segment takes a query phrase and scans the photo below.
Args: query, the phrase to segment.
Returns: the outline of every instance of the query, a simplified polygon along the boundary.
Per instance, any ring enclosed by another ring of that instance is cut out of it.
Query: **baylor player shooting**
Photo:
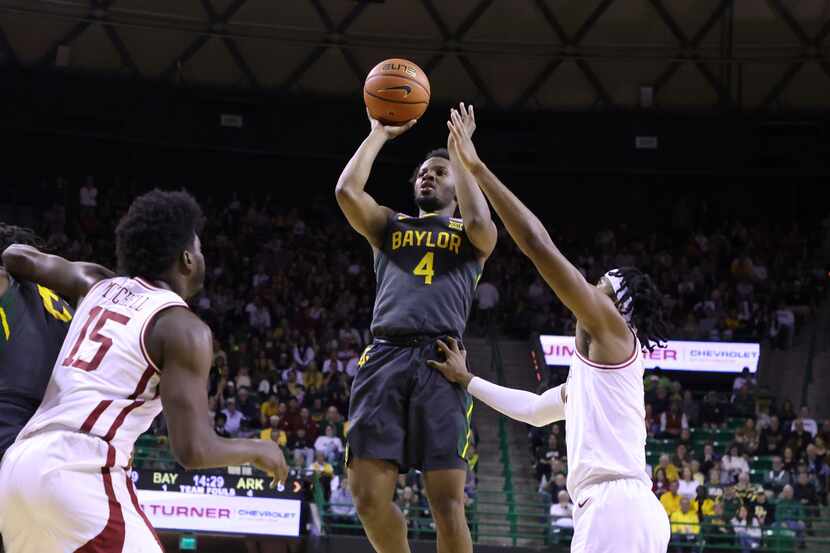
[[[423,470],[426,492],[437,529],[439,551],[472,552],[472,546],[464,512],[464,487],[472,405],[470,396],[425,363],[437,357],[436,340],[449,335],[461,339],[484,262],[495,247],[497,232],[484,197],[469,172],[445,149],[431,151],[418,167],[412,181],[419,216],[409,216],[379,205],[364,190],[373,162],[384,143],[411,128],[415,121],[401,127],[384,126],[370,117],[371,131],[340,176],[336,190],[337,200],[352,227],[367,239],[373,249],[377,286],[372,328],[374,343],[363,353],[353,385],[349,412],[350,428],[347,437],[347,466],[357,510],[370,541],[379,553],[408,552],[406,522],[392,500],[398,473],[413,468]],[[472,133],[475,126],[473,111],[460,104],[461,117]],[[457,209],[462,218],[454,218]]]

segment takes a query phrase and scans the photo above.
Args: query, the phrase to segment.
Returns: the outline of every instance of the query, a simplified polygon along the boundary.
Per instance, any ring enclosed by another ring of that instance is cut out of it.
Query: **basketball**
[[[421,117],[426,110],[430,99],[430,86],[428,78],[421,68],[409,60],[396,58],[385,60],[378,64],[369,72],[364,85],[364,101],[372,117],[387,125],[397,126]]]

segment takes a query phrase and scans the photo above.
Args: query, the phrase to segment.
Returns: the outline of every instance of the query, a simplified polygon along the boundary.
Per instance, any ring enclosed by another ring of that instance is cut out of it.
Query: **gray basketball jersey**
[[[395,213],[390,219],[382,247],[375,255],[376,291],[372,330],[376,337],[389,337],[418,334],[462,336],[473,299],[475,289],[482,270],[476,250],[467,237],[461,219],[431,214],[418,218]]]

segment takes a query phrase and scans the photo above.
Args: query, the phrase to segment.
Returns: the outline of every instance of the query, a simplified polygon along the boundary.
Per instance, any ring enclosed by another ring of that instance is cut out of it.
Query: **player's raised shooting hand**
[[[433,360],[427,361],[428,366],[438,370],[451,382],[460,384],[465,390],[473,376],[467,369],[466,362],[466,350],[460,348],[457,340],[453,337],[449,337],[446,343],[440,339],[436,342],[438,349],[445,357],[445,361],[441,362]]]
[[[453,108],[450,113],[450,119],[447,123],[450,134],[448,140],[448,149],[451,149],[451,154],[455,156],[465,167],[468,171],[473,171],[482,164],[471,138],[476,126],[472,107],[465,110],[462,103],[461,107],[464,114]]]
[[[370,122],[372,133],[379,133],[383,135],[385,139],[390,140],[399,136],[414,126],[417,122],[417,120],[411,120],[404,125],[398,126],[385,125],[378,120],[372,117],[367,107],[367,116]]]
[[[271,486],[275,487],[276,483],[283,483],[288,477],[289,469],[281,449],[276,442],[269,440],[256,440],[258,453],[252,462],[258,468],[269,474],[273,478]]]

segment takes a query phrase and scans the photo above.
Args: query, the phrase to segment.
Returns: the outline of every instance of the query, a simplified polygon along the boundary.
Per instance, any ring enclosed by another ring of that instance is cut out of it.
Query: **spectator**
[[[313,362],[316,356],[313,345],[309,342],[306,336],[301,336],[293,349],[293,358],[296,365],[302,369],[307,368],[310,363]]]
[[[745,384],[732,399],[732,414],[737,417],[742,417],[747,418],[753,416],[755,409],[755,401],[749,390],[749,385]]]
[[[310,468],[314,474],[316,474],[319,479],[323,493],[324,497],[328,502],[331,494],[331,482],[334,475],[334,470],[331,464],[326,459],[322,451],[316,451],[315,455],[315,459]]]
[[[278,405],[277,396],[274,394],[270,394],[267,401],[262,403],[260,407],[260,421],[262,427],[266,427],[271,417],[278,414]]]
[[[766,491],[757,495],[754,506],[753,514],[758,520],[762,528],[771,526],[774,521],[774,506],[768,502]]]
[[[798,418],[795,412],[794,413],[792,402],[789,400],[785,400],[782,405],[781,411],[779,412],[779,416],[781,423],[782,428],[787,429],[791,429],[793,421]]]
[[[706,479],[701,469],[700,462],[696,459],[692,459],[690,466],[693,478],[697,482],[700,487],[705,484]]]
[[[234,397],[230,397],[226,400],[225,407],[222,412],[226,418],[225,429],[231,437],[238,437],[242,423],[244,419],[244,415],[236,409],[236,401]]]
[[[809,412],[809,408],[807,405],[803,405],[800,409],[798,421],[793,421],[791,428],[791,432],[796,432],[797,428],[796,423],[800,420],[803,429],[810,433],[811,437],[815,438],[818,432],[818,426],[816,420],[811,417]]]
[[[684,549],[684,544],[697,541],[698,536],[700,532],[700,520],[697,513],[691,509],[691,502],[689,498],[684,497],[680,500],[679,509],[670,514],[671,528],[671,542],[677,545],[680,552]]]
[[[721,402],[718,400],[717,393],[713,391],[709,391],[705,396],[701,410],[701,418],[704,428],[710,428],[714,429],[723,426],[725,422],[725,414]]]
[[[325,419],[325,423],[321,423],[321,426],[330,425],[334,427],[336,436],[345,436],[343,420],[337,407],[331,404],[326,410]]]
[[[687,465],[691,463],[691,458],[688,453],[687,447],[682,443],[677,445],[675,453],[671,459],[672,464],[677,467],[682,467]]]
[[[701,469],[704,474],[709,474],[714,467],[719,464],[720,458],[714,451],[714,445],[710,442],[704,443],[703,456],[701,463]]]
[[[789,349],[792,345],[793,338],[795,333],[795,313],[783,302],[779,302],[777,308],[773,314],[770,329],[770,337],[774,346],[780,349]]]
[[[715,513],[714,507],[715,503],[714,500],[709,497],[708,488],[704,485],[699,485],[696,491],[696,495],[692,503],[692,508],[697,512],[699,520],[703,521],[705,517],[713,516]]]
[[[792,485],[785,485],[779,496],[775,511],[775,522],[782,526],[794,531],[798,538],[802,547],[804,546],[804,536],[806,527],[805,522],[805,513],[801,502],[794,499],[794,491]]]
[[[784,447],[784,454],[782,459],[784,468],[786,470],[790,473],[790,477],[791,481],[795,481],[795,475],[797,471],[797,460],[791,447]]]
[[[356,515],[356,509],[353,498],[348,486],[348,481],[346,477],[341,477],[337,489],[332,492],[331,497],[331,511],[334,516],[334,522],[342,524],[353,524],[357,522]]]
[[[342,373],[345,369],[344,363],[337,358],[336,351],[332,350],[327,358],[323,363],[322,372],[324,375],[331,374],[337,374]]]
[[[313,462],[315,451],[313,447],[314,442],[306,435],[304,427],[299,429],[289,437],[287,443],[287,447],[295,452],[300,452],[306,460],[306,465],[309,465]]]
[[[783,488],[783,487],[792,483],[790,471],[786,470],[781,457],[776,455],[772,460],[772,469],[767,472],[765,479],[765,485],[777,494],[779,494]]]
[[[566,490],[566,478],[563,472],[559,472],[555,474],[550,485],[550,493],[552,497],[558,497],[559,493]]]
[[[669,483],[666,477],[666,474],[664,469],[658,466],[654,473],[653,484],[652,490],[658,498],[665,492],[669,490]]]
[[[751,516],[748,509],[745,505],[741,505],[737,514],[731,521],[732,526],[742,553],[749,553],[753,550],[759,548],[761,544],[761,526],[756,516]]]
[[[743,450],[752,455],[759,449],[759,434],[753,418],[747,418],[743,426],[737,429],[735,433],[735,442],[741,446]]]
[[[693,477],[692,472],[690,467],[684,467],[682,470],[682,475],[678,483],[678,495],[691,499],[695,497],[697,493],[698,483]]]
[[[266,305],[264,305],[260,297],[256,297],[253,302],[249,302],[245,308],[245,313],[247,314],[249,326],[253,329],[261,333],[265,333],[272,328],[272,322],[270,312]]]
[[[318,425],[311,417],[309,409],[305,407],[300,409],[300,417],[297,429],[305,429],[305,435],[313,442],[318,437],[319,431]]]
[[[551,466],[553,460],[559,460],[565,458],[564,449],[560,443],[556,434],[552,433],[548,437],[548,446],[546,451],[538,458],[536,470],[537,479],[541,480],[543,478],[550,480],[552,476]]]
[[[739,446],[733,443],[729,449],[727,454],[721,459],[721,482],[731,484],[737,482],[737,476],[742,472],[749,472],[749,466],[746,459],[739,454]]]
[[[815,483],[811,480],[810,475],[805,471],[799,472],[796,483],[793,487],[795,500],[799,501],[805,509],[805,512],[809,514],[818,514],[817,509],[819,502]]]
[[[281,447],[286,447],[287,443],[287,437],[285,432],[280,429],[280,417],[277,415],[272,415],[269,420],[269,426],[260,432],[260,439],[275,441]]]
[[[260,419],[260,407],[254,399],[250,395],[249,388],[243,386],[238,388],[237,397],[237,409],[243,414],[244,418],[255,425]]]
[[[98,190],[92,176],[87,176],[84,185],[80,188],[79,201],[81,209],[82,217],[86,218],[94,216],[97,206],[97,202]]]
[[[726,520],[731,520],[735,516],[742,503],[736,492],[735,487],[730,485],[724,488],[724,492],[720,502],[723,506],[723,514]]]
[[[733,533],[731,524],[726,519],[724,515],[724,507],[722,503],[716,502],[713,508],[713,515],[704,519],[703,526],[703,531],[706,538],[707,545],[717,548],[731,549],[733,541]]]
[[[669,490],[661,495],[660,501],[669,516],[680,509],[681,498],[677,491],[679,486],[678,481],[672,481],[669,486]]]
[[[787,446],[794,451],[792,452],[796,458],[800,458],[806,451],[807,446],[812,442],[812,435],[804,429],[802,420],[798,419],[793,422],[794,430],[788,437]]]
[[[250,389],[252,385],[252,380],[250,376],[250,372],[248,366],[241,366],[238,371],[237,375],[234,381],[236,385],[237,392],[243,387]]]
[[[655,471],[660,468],[664,470],[666,477],[669,482],[677,481],[679,477],[678,469],[675,465],[671,464],[669,455],[664,453],[660,455],[658,467],[655,467]]]
[[[573,505],[570,500],[568,493],[565,491],[560,491],[557,497],[557,503],[552,504],[550,510],[551,523],[555,528],[564,529],[572,529],[574,524],[573,521]]]
[[[682,429],[688,429],[688,420],[685,414],[681,410],[681,406],[679,402],[674,401],[671,405],[669,412],[662,413],[660,417],[660,426],[661,436],[665,438],[676,438],[680,436]]]
[[[229,438],[231,437],[230,433],[226,430],[227,416],[222,412],[220,412],[215,415],[214,420],[214,430],[217,435],[224,438]]]
[[[735,394],[746,385],[747,385],[752,389],[757,386],[757,380],[755,376],[751,374],[748,367],[744,367],[740,375],[736,377],[733,383],[733,395]]]
[[[758,454],[763,455],[779,455],[782,453],[785,436],[781,428],[778,416],[772,416],[768,427],[761,432]]]
[[[339,457],[343,452],[343,447],[341,439],[335,435],[335,428],[331,425],[327,425],[325,428],[325,435],[317,437],[314,443],[314,448],[316,452],[323,453],[326,459],[333,462],[339,459]]]
[[[735,486],[735,493],[744,505],[753,504],[756,500],[757,496],[764,493],[761,487],[751,483],[749,473],[745,471],[739,473],[737,484]]]

